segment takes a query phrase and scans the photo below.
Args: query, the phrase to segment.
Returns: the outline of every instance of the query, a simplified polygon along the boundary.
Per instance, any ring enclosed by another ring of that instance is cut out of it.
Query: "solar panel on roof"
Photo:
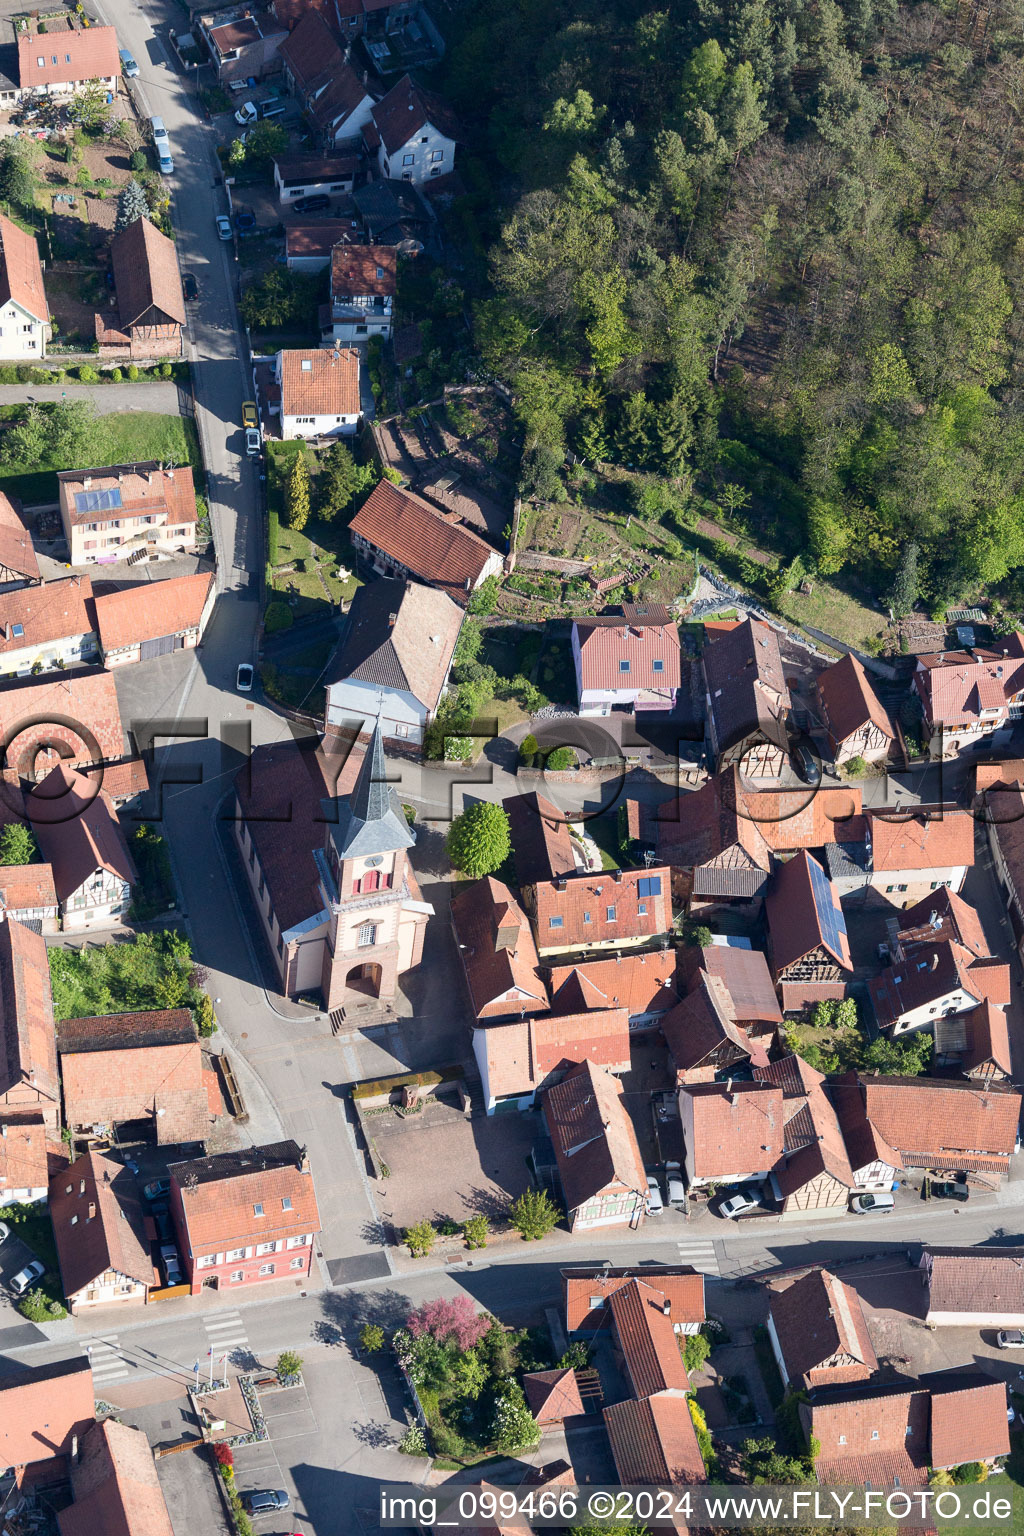
[[[659,895],[661,894],[661,876],[643,877],[638,882],[638,893],[640,897]]]
[[[824,941],[835,954],[842,955],[847,932],[844,915],[839,907],[833,904],[833,889],[817,861],[808,858],[808,866],[810,871],[812,891],[820,930]]]
[[[76,510],[80,513],[89,513],[122,509],[123,503],[119,486],[106,489],[81,491],[74,494]]]

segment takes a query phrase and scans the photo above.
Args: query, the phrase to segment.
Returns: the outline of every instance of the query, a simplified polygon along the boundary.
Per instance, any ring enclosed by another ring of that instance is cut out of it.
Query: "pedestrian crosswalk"
[[[129,1376],[129,1368],[119,1351],[117,1345],[117,1335],[97,1336],[83,1345],[83,1352],[90,1358],[94,1387],[98,1389]]]
[[[237,1309],[226,1312],[219,1311],[204,1315],[203,1322],[208,1342],[208,1346],[215,1360],[220,1360],[223,1356],[248,1347],[248,1337],[244,1321]]]
[[[720,1274],[720,1261],[713,1239],[689,1239],[677,1241],[676,1246],[680,1263],[689,1265],[705,1273]]]

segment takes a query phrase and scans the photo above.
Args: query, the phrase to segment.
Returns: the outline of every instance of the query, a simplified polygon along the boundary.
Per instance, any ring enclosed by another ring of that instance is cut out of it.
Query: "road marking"
[[[229,1313],[221,1313],[211,1317],[204,1317],[203,1321],[209,1343],[215,1354],[248,1345],[248,1337],[244,1320],[236,1310]]]
[[[720,1262],[714,1241],[710,1239],[679,1240],[676,1245],[680,1263],[686,1263],[704,1272],[720,1273]]]
[[[98,1338],[82,1346],[83,1351],[91,1361],[93,1380],[96,1385],[105,1385],[124,1378],[130,1374],[127,1364],[118,1351],[116,1334]]]

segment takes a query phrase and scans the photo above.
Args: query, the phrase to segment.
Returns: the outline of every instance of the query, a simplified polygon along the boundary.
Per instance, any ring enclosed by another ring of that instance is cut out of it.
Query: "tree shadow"
[[[484,1186],[470,1189],[463,1197],[466,1204],[474,1214],[485,1216],[492,1223],[506,1220],[510,1198],[492,1188]]]
[[[413,862],[417,872],[422,871],[440,878],[447,875],[449,866],[445,845],[445,837],[442,832],[421,822],[416,822],[416,842]]]
[[[370,1292],[325,1293],[321,1299],[325,1323],[337,1329],[349,1342],[354,1343],[362,1327],[367,1324],[374,1324],[389,1332],[401,1327],[412,1308],[410,1297],[392,1289]]]
[[[370,1421],[364,1424],[356,1424],[351,1427],[351,1431],[358,1442],[371,1448],[380,1449],[392,1446],[396,1443],[395,1436],[390,1426],[374,1421]]]

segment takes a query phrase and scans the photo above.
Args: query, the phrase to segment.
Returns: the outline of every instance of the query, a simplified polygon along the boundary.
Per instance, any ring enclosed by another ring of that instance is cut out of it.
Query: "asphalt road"
[[[65,385],[0,385],[0,405],[21,404],[28,402],[54,402],[65,398],[71,400],[88,398],[99,415],[136,410],[170,414],[179,413],[179,386],[172,381],[147,381],[143,382],[100,385],[69,384]],[[59,359],[54,360],[59,367]]]

